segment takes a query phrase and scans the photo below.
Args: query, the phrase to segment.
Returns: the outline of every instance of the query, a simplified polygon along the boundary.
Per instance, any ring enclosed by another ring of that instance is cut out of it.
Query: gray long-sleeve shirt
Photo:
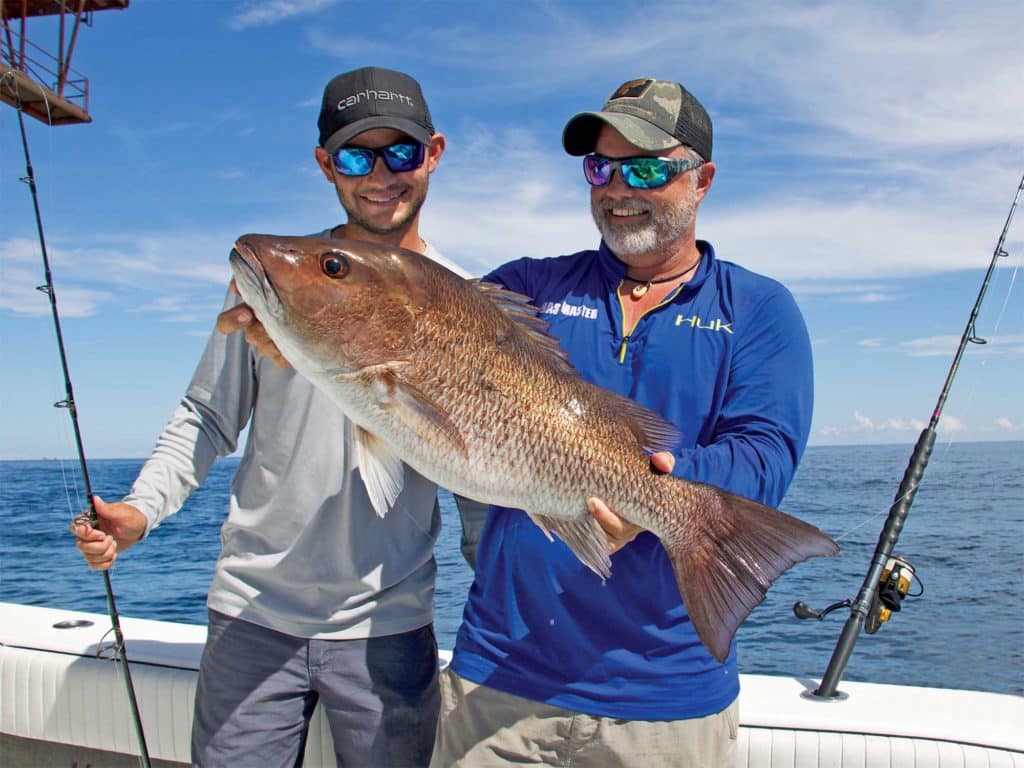
[[[204,479],[215,458],[233,453],[243,427],[249,426],[248,440],[231,484],[228,516],[221,530],[222,547],[206,602],[213,610],[299,637],[331,639],[360,638],[392,634],[421,627],[432,621],[435,571],[433,548],[441,526],[435,485],[406,466],[402,493],[382,520],[372,509],[356,464],[352,424],[330,400],[293,369],[281,369],[251,348],[241,332],[225,335],[214,330],[184,398],[165,427],[125,501],[137,507],[148,519],[147,533],[179,508]],[[426,256],[459,270],[428,246]],[[238,300],[229,293],[225,309]]]

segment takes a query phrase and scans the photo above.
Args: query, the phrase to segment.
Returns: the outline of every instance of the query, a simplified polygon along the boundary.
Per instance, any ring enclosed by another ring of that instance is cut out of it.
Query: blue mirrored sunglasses
[[[397,143],[381,148],[342,147],[332,155],[335,167],[339,173],[348,176],[365,176],[372,172],[376,157],[380,156],[392,173],[408,172],[419,168],[423,163],[425,156],[425,145],[414,142]]]
[[[592,186],[604,186],[610,183],[614,171],[618,170],[627,186],[640,189],[655,189],[665,185],[676,176],[703,165],[704,161],[700,159],[641,156],[617,159],[613,159],[595,153],[583,157],[584,174],[587,180]]]

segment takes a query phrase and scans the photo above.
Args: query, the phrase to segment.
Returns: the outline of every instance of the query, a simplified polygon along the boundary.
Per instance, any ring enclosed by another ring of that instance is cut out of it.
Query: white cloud
[[[938,431],[949,433],[959,433],[967,431],[967,426],[959,419],[951,415],[943,413],[941,416],[937,427]]]
[[[902,342],[900,346],[912,357],[948,356],[952,358],[961,340],[961,336],[941,335],[936,336],[913,339]],[[966,354],[981,355],[1021,355],[1021,345],[1024,340],[1024,336],[1014,335],[1012,336],[984,336],[985,344],[969,344],[965,351]]]
[[[161,123],[152,128],[142,129],[124,124],[117,125],[111,129],[112,133],[122,139],[129,141],[140,141],[168,134],[177,134],[194,129],[194,124],[182,121],[176,121],[167,123]]]
[[[180,297],[174,296],[163,296],[155,299],[151,302],[138,306],[135,311],[148,312],[157,312],[180,311],[184,300]]]
[[[929,1],[916,8],[880,2],[800,4],[778,10],[769,17],[743,13],[714,29],[701,29],[709,48],[717,48],[717,56],[706,65],[712,66],[744,49],[749,77],[739,82],[750,93],[762,92],[764,101],[786,98],[781,114],[834,128],[838,134],[845,134],[862,146],[861,154],[886,155],[886,148],[914,152],[922,148],[977,146],[1020,142],[1019,127],[1024,121],[1024,104],[1008,104],[1001,94],[1024,90],[1024,69],[1013,63],[1024,18],[1021,4],[1009,0],[987,4],[984,14],[961,4]],[[740,2],[736,8],[749,7],[750,3]]]
[[[300,16],[310,14],[336,4],[339,0],[252,0],[243,5],[239,12],[228,20],[228,26],[233,29],[242,30],[253,27],[268,26]]]
[[[873,440],[890,441],[908,441],[927,427],[928,423],[922,419],[900,417],[874,418],[863,413],[859,410],[854,410],[852,417],[853,421],[844,425],[829,424],[816,430],[816,435],[828,442],[837,442],[845,438],[857,441]],[[958,434],[963,435],[969,432],[969,428],[960,418],[944,413],[940,418],[937,430],[944,434]]]
[[[458,126],[461,142],[452,142],[431,182],[430,200],[423,210],[423,231],[429,240],[472,273],[481,273],[512,259],[527,256],[552,256],[596,246],[599,236],[590,215],[588,194],[582,181],[582,172],[570,171],[557,147],[543,146],[533,134],[514,129],[497,133],[475,121]]]
[[[878,303],[898,300],[899,297],[893,294],[889,294],[877,292],[867,293],[838,299],[846,303]]]
[[[23,276],[14,274],[12,281],[6,283],[0,291],[0,309],[24,316],[40,316],[52,314],[51,306],[46,295],[36,290],[32,283],[37,281],[19,279]],[[99,306],[110,300],[113,296],[109,292],[71,287],[67,287],[56,290],[58,312],[61,317],[87,317],[95,314]]]
[[[960,340],[960,336],[944,335],[913,339],[902,342],[900,346],[912,357],[947,356],[951,358],[955,352]]]
[[[936,273],[984,266],[987,262],[978,258],[978,243],[992,234],[965,226],[954,231],[941,231],[935,223],[955,213],[935,209],[946,205],[937,199],[930,209],[915,209],[904,203],[820,201],[793,198],[768,200],[762,203],[719,206],[708,199],[698,221],[698,231],[713,240],[721,254],[733,254],[756,270],[787,280],[839,280],[872,279]]]
[[[871,419],[857,411],[855,411],[853,416],[856,423],[859,428],[871,430],[876,429]]]
[[[179,233],[101,234],[78,239],[70,246],[59,236],[49,237],[47,249],[59,312],[62,317],[85,317],[95,315],[105,303],[115,301],[126,311],[158,311],[167,319],[178,321],[208,320],[212,301],[217,308],[230,277],[226,246],[233,241],[229,235]],[[0,277],[0,310],[24,316],[41,316],[51,312],[47,296],[36,288],[45,281],[38,243],[24,238],[10,238],[0,242],[0,251],[3,255]]]
[[[788,283],[790,290],[798,296],[820,296],[835,297],[839,300],[849,299],[864,293],[883,292],[887,290],[884,283],[853,283],[841,281],[825,282],[806,282],[795,280]]]
[[[51,314],[51,305],[47,294],[37,289],[45,283],[45,275],[39,243],[23,238],[10,238],[0,244],[0,251],[3,255],[0,268],[0,310],[24,316],[41,316]],[[86,288],[65,280],[63,274],[56,271],[56,265],[65,259],[63,252],[50,245],[47,249],[59,315],[63,317],[86,317],[94,314],[100,304],[110,299],[111,294],[107,290]]]
[[[897,417],[892,417],[879,421],[861,413],[858,409],[853,412],[854,425],[850,426],[848,431],[853,432],[883,433],[890,432],[919,432],[927,426],[926,422],[916,419],[908,419]]]
[[[1014,423],[1010,418],[1004,417],[999,417],[993,420],[994,425],[999,431],[1008,432],[1024,432],[1024,422]]]

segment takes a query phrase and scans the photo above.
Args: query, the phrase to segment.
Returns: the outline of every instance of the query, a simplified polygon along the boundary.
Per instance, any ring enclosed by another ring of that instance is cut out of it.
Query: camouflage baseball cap
[[[654,151],[668,149],[682,144],[692,148],[706,161],[711,160],[712,144],[712,126],[710,118],[701,103],[679,83],[641,77],[624,83],[609,98],[601,111],[579,113],[569,120],[563,132],[563,146],[570,155],[579,156],[592,152],[602,124],[610,125],[632,144],[645,151]]]

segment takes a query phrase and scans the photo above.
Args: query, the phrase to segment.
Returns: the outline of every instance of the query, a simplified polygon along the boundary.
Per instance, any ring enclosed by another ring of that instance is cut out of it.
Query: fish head
[[[350,240],[247,234],[238,239],[229,258],[239,292],[288,361],[304,375],[345,373],[406,358],[412,347],[416,321],[427,302],[420,255],[392,246]]]

